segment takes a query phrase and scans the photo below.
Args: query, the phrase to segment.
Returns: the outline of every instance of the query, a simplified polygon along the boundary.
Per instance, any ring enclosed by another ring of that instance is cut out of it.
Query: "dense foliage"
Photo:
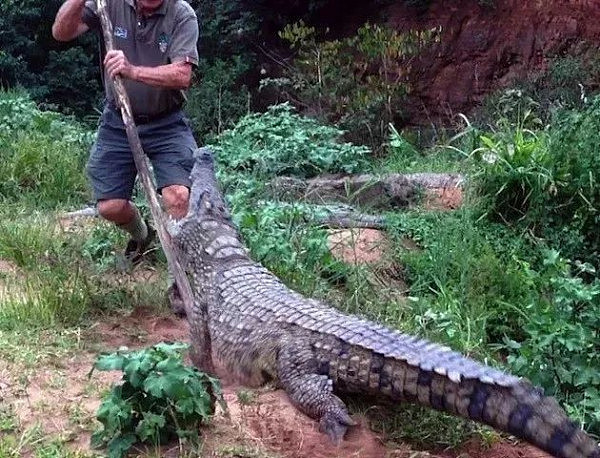
[[[412,60],[426,44],[436,39],[435,31],[410,31],[401,33],[384,26],[366,24],[359,28],[356,35],[340,40],[319,39],[315,28],[300,22],[288,25],[280,32],[281,38],[288,42],[295,55],[294,60],[283,68],[283,76],[278,78],[265,78],[261,83],[263,87],[275,86],[284,100],[291,100],[304,111],[324,121],[336,124],[346,131],[350,139],[379,147],[390,123],[399,120],[404,99],[411,89],[410,78]]]
[[[51,28],[56,12],[63,1],[59,0],[42,1],[38,0],[3,0],[0,4],[0,41],[2,45],[0,49],[0,87],[9,88],[19,86],[25,87],[35,100],[44,102],[65,112],[77,113],[82,116],[91,114],[100,100],[100,89],[96,39],[90,36],[86,36],[69,45],[56,42],[51,36]]]
[[[286,24],[302,19],[320,22],[324,10],[331,18],[336,1],[283,2],[271,0],[249,2],[244,0],[204,2],[189,0],[198,15],[200,32],[199,49],[201,60],[195,76],[205,84],[194,86],[190,92],[188,110],[199,138],[209,137],[231,127],[257,101],[251,101],[250,91],[255,91],[259,83],[261,62],[271,62],[272,56],[267,48],[278,46],[278,33]],[[25,87],[33,99],[53,109],[93,120],[96,109],[100,108],[102,97],[99,62],[99,39],[88,32],[70,44],[56,42],[51,35],[51,27],[62,0],[5,0],[0,5],[0,87],[6,88]]]
[[[319,270],[334,263],[326,244],[326,231],[313,224],[315,208],[302,202],[290,203],[281,202],[269,191],[269,181],[279,175],[295,176],[304,178],[323,173],[356,172],[364,170],[368,163],[368,148],[341,141],[343,132],[335,128],[323,125],[312,119],[301,116],[288,104],[270,107],[265,113],[248,115],[241,119],[234,128],[226,131],[212,147],[216,154],[219,181],[228,197],[234,218],[254,256],[292,285],[308,293],[318,290],[322,282],[319,274]]]
[[[511,355],[508,361],[519,371],[550,391],[569,400],[571,410],[597,431],[600,426],[597,410],[600,403],[600,379],[593,368],[599,364],[597,343],[600,338],[598,323],[600,307],[598,268],[599,239],[597,232],[599,196],[595,176],[598,169],[598,137],[600,98],[596,97],[578,109],[558,111],[546,128],[537,122],[535,109],[521,111],[520,119],[504,119],[503,128],[493,133],[479,135],[480,146],[469,155],[477,165],[473,176],[479,211],[490,220],[503,222],[519,234],[526,234],[537,247],[534,255],[519,254],[522,261],[521,280],[535,286],[535,295],[524,298],[515,319],[521,325],[506,333],[504,342]]]
[[[67,204],[71,201],[81,200],[87,193],[85,176],[80,172],[92,141],[92,134],[74,121],[69,121],[57,113],[39,110],[35,103],[24,93],[15,92],[9,93],[0,92],[0,167],[0,203],[9,199],[26,198],[38,202],[40,207],[53,207]]]

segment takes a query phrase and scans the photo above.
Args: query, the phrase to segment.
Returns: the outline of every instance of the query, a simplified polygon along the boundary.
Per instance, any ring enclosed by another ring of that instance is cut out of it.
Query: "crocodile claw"
[[[320,431],[326,434],[335,445],[339,445],[343,439],[349,427],[358,425],[348,414],[347,412],[339,411],[337,412],[327,412],[320,420]]]

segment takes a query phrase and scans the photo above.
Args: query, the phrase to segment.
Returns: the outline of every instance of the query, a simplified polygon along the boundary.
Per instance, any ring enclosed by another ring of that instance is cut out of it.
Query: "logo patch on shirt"
[[[159,37],[158,38],[158,43],[159,49],[161,53],[165,53],[167,49],[169,42],[169,38],[165,33],[161,33]]]
[[[115,27],[114,29],[114,33],[115,37],[123,39],[127,39],[128,35],[128,30],[124,28],[120,27]]]

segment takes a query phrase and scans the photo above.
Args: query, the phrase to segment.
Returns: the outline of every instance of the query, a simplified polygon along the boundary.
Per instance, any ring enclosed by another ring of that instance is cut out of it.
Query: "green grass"
[[[0,329],[49,328],[74,325],[85,321],[87,315],[118,309],[131,309],[138,305],[163,306],[163,292],[166,282],[164,260],[160,260],[156,267],[158,280],[152,282],[134,281],[136,271],[123,271],[118,261],[118,254],[125,243],[125,235],[109,224],[99,220],[82,226],[75,225],[66,230],[61,226],[56,213],[43,213],[23,202],[18,213],[12,212],[12,207],[0,210],[0,259],[14,267],[11,272],[3,272],[0,278]]]
[[[385,155],[374,161],[373,170],[377,173],[415,173],[419,172],[442,173],[458,173],[465,172],[468,167],[465,155],[453,148],[446,147],[461,139],[449,139],[442,143],[426,146],[414,146],[409,139],[413,136],[410,132],[403,135],[390,125],[390,134]]]
[[[66,442],[58,438],[49,439],[45,437],[44,433],[39,426],[35,426],[29,429],[5,435],[0,435],[0,457],[5,458],[19,458],[23,456],[32,456],[35,458],[90,458],[99,455],[76,451],[71,450]]]

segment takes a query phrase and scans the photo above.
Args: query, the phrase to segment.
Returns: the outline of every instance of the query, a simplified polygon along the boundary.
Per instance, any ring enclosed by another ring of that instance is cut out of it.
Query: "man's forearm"
[[[191,81],[192,69],[190,63],[180,62],[154,67],[133,66],[131,79],[153,86],[174,89],[187,89],[190,85]]]
[[[60,8],[56,16],[55,21],[52,27],[52,34],[55,39],[61,41],[69,41],[75,38],[86,30],[87,30],[87,26],[82,23],[81,19],[86,0],[66,0]]]

